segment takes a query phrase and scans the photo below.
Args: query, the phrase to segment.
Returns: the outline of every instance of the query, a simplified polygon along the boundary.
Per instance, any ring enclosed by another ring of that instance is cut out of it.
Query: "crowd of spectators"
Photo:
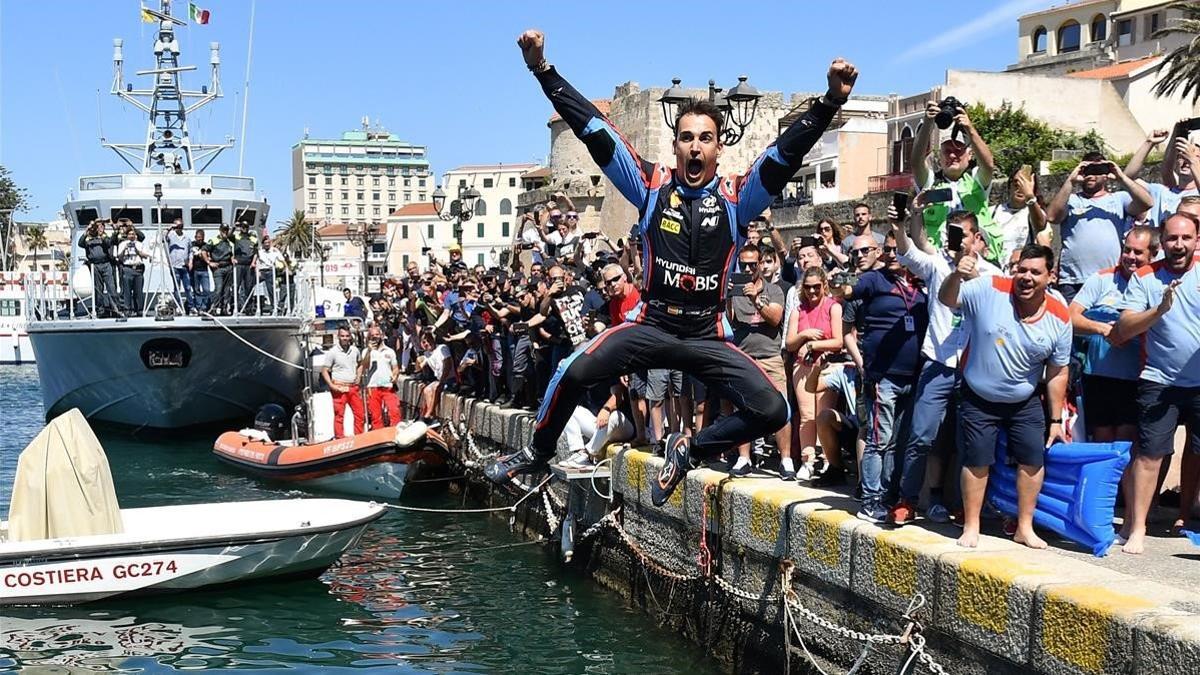
[[[988,199],[991,179],[1000,173],[985,142],[961,107],[954,118],[956,132],[934,148],[933,123],[924,124],[914,143],[915,194],[897,197],[884,215],[858,203],[848,224],[821,219],[810,234],[785,240],[766,215],[753,224],[728,281],[725,314],[734,344],[754,359],[790,404],[791,421],[767,438],[729,451],[728,470],[735,476],[776,469],[780,478],[828,486],[853,484],[863,520],[904,524],[919,516],[963,525],[962,546],[977,544],[987,481],[1003,435],[1001,460],[1018,466],[1019,513],[1007,526],[1017,542],[1043,548],[1032,519],[1048,446],[1063,440],[1133,441],[1133,458],[1123,483],[1125,517],[1120,539],[1127,553],[1142,552],[1149,509],[1161,489],[1163,459],[1173,453],[1176,426],[1189,426],[1177,531],[1191,516],[1200,476],[1200,276],[1195,263],[1200,204],[1191,170],[1198,151],[1183,133],[1155,132],[1125,170],[1095,151],[1086,155],[1051,199],[1043,202],[1031,167],[1006,167],[1009,188],[999,204]],[[496,266],[466,265],[457,246],[445,258],[409,263],[403,276],[387,279],[368,301],[371,330],[397,354],[398,369],[426,381],[418,414],[436,420],[440,393],[453,391],[533,411],[561,364],[601,331],[635,319],[639,310],[642,250],[637,236],[618,239],[580,230],[575,205],[558,195],[524,215],[513,245]],[[677,371],[651,369],[618,378],[590,393],[566,429],[570,466],[589,466],[606,440],[652,444],[673,430],[692,434],[733,409],[727,392],[706,390],[702,381]],[[1160,183],[1133,179],[1150,148],[1165,141],[1169,148]],[[941,108],[931,101],[925,119],[931,123]]]

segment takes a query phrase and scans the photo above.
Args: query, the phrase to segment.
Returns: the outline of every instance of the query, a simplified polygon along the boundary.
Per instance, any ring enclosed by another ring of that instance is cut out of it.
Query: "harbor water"
[[[76,607],[0,609],[0,672],[165,672],[187,669],[330,672],[361,670],[394,673],[711,673],[718,669],[693,646],[663,630],[582,575],[561,569],[548,546],[523,541],[508,531],[506,520],[491,516],[391,512],[371,527],[358,547],[319,579],[244,586],[213,592],[119,600]],[[210,456],[211,438],[139,440],[101,433],[123,507],[303,496],[235,473]],[[36,368],[32,366],[0,367],[0,513],[6,514],[17,455],[43,426]],[[458,501],[444,494],[420,499],[421,506],[457,507]]]

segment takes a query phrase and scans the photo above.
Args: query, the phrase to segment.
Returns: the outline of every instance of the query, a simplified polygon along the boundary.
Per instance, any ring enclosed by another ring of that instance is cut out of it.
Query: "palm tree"
[[[1169,96],[1182,89],[1181,93],[1184,98],[1190,98],[1193,104],[1200,99],[1200,2],[1174,2],[1167,8],[1181,10],[1182,16],[1170,26],[1162,29],[1153,34],[1154,39],[1171,35],[1181,35],[1186,37],[1187,41],[1170,52],[1159,66],[1157,71],[1162,75],[1154,88],[1154,93],[1161,97]]]
[[[304,210],[295,210],[290,218],[279,222],[282,228],[275,233],[276,244],[282,250],[287,252],[291,258],[298,260],[307,258],[311,252],[315,235],[315,223],[306,220]]]
[[[45,234],[45,230],[44,226],[33,225],[26,228],[24,235],[25,244],[33,253],[33,261],[32,266],[34,271],[38,271],[37,262],[38,252],[42,249],[48,248],[48,242]]]

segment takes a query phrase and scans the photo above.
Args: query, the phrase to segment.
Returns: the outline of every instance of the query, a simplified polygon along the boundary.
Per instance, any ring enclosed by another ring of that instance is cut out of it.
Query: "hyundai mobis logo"
[[[663,281],[667,286],[680,289],[687,292],[700,292],[716,290],[719,286],[720,273],[698,276],[694,267],[672,261],[668,261],[655,255],[654,264],[663,270]]]

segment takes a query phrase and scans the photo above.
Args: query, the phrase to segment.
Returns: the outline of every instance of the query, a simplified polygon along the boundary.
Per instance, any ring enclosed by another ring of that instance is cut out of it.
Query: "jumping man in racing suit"
[[[615,376],[651,367],[680,370],[693,375],[734,402],[739,411],[704,428],[693,440],[674,432],[664,439],[665,463],[651,492],[654,504],[663,504],[696,460],[712,458],[731,447],[774,432],[789,421],[787,402],[756,363],[728,340],[732,332],[724,316],[726,285],[751,220],[763,211],[801,166],[803,157],[820,138],[840,105],[846,101],[858,75],[853,65],[837,58],[828,69],[828,92],[778,138],[743,176],[717,177],[717,160],[721,153],[721,113],[710,102],[697,100],[680,106],[676,121],[675,168],[643,161],[608,120],[543,58],[544,35],[531,29],[517,39],[527,65],[535,75],[552,104],[623,196],[639,208],[639,226],[643,239],[644,287],[641,304],[631,311],[628,322],[605,331],[562,362],[551,381],[538,414],[531,447],[501,457],[485,469],[489,479],[502,485],[518,474],[540,471],[555,454],[558,439],[586,388]]]

